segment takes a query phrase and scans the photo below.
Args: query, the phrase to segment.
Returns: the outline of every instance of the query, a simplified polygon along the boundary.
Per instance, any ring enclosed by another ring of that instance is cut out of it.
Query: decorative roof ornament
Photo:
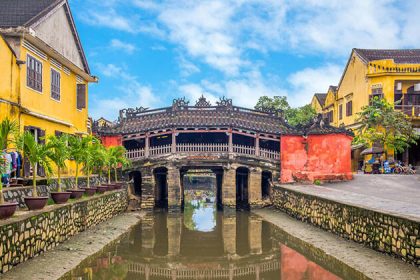
[[[188,102],[184,96],[183,98],[173,99],[172,108],[174,110],[178,110],[188,106],[189,102],[189,100]]]
[[[120,121],[125,118],[133,118],[142,113],[148,110],[150,108],[146,108],[141,106],[139,107],[133,108],[129,108],[120,110],[119,115],[119,121]]]
[[[269,107],[264,107],[266,108],[261,108],[260,110],[261,112],[269,114],[275,116],[281,116],[283,112],[282,110]]]
[[[195,105],[197,107],[211,107],[211,103],[202,95],[197,101]]]
[[[216,102],[217,106],[221,107],[232,108],[233,104],[232,106],[232,99],[227,99],[224,95],[220,100]]]

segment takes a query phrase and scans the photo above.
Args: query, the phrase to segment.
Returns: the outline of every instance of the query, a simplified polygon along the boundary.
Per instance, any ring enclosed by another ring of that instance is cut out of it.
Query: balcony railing
[[[420,105],[394,105],[395,110],[399,110],[401,111],[408,116],[415,118],[420,118]]]
[[[144,148],[128,150],[126,154],[127,158],[131,160],[138,160],[143,158],[152,157],[156,157],[165,155],[170,154],[174,151],[181,154],[212,153],[229,153],[229,144],[189,144],[178,144],[174,147],[171,145],[166,145],[151,147],[148,150],[148,156]],[[240,155],[244,155],[255,156],[268,159],[274,160],[278,160],[280,157],[280,153],[277,151],[261,148],[257,151],[255,147],[240,145],[232,145],[232,153]]]

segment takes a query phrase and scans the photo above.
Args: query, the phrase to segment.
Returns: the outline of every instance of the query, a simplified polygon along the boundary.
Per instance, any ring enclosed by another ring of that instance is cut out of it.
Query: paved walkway
[[[1,280],[51,280],[58,279],[68,272],[75,268],[86,258],[100,251],[106,246],[111,243],[127,232],[127,230],[139,222],[144,213],[142,212],[129,212],[117,216],[76,235],[68,240],[59,245],[55,248],[25,262],[15,267],[10,271],[0,276]]]
[[[372,175],[356,174],[353,181],[326,184],[321,186],[311,185],[282,185],[282,187],[325,198],[348,204],[403,217],[420,222],[420,175]]]
[[[281,228],[285,232],[302,242],[307,243],[307,249],[312,250],[319,251],[318,255],[321,256],[325,254],[327,258],[333,258],[338,261],[332,263],[340,267],[349,266],[353,269],[366,275],[368,279],[389,280],[416,280],[420,279],[420,269],[389,256],[375,251],[360,244],[342,238],[331,233],[302,222],[298,221],[284,213],[273,209],[252,210],[266,220]]]

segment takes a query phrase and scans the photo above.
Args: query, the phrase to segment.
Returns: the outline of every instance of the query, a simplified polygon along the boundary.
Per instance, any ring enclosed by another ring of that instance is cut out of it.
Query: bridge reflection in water
[[[148,215],[123,238],[119,243],[108,248],[105,252],[84,261],[78,268],[67,275],[62,279],[216,279],[328,279],[332,280],[339,279],[336,275],[312,261],[308,260],[303,254],[294,250],[289,242],[281,239],[280,229],[275,226],[248,212],[238,212],[226,213],[215,211],[214,216],[215,225],[212,230],[200,231],[191,227],[183,213],[169,213],[162,211]]]

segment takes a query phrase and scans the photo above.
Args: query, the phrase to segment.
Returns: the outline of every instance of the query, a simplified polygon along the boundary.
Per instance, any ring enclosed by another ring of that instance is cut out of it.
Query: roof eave
[[[48,17],[48,15],[54,12],[61,7],[64,6],[67,17],[70,23],[71,29],[77,45],[80,56],[81,56],[85,72],[90,75],[90,70],[81,42],[80,38],[78,34],[68,1],[66,0],[58,0],[52,4],[35,16],[30,20],[24,24],[24,27],[32,28],[44,21],[44,19]]]

